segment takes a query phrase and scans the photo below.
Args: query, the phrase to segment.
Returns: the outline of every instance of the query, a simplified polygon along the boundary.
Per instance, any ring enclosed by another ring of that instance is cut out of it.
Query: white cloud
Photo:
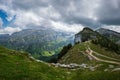
[[[0,34],[11,34],[15,32],[21,31],[21,29],[19,27],[15,28],[11,27],[7,27],[3,29],[0,29]]]
[[[60,22],[56,22],[52,21],[51,24],[55,30],[56,29],[63,31],[76,33],[80,31],[84,28],[84,26],[80,24],[68,24]]]
[[[45,23],[50,21],[48,20],[56,20],[60,18],[60,14],[56,11],[55,10],[52,6],[47,6],[49,7],[39,8],[39,7],[35,9],[24,11],[26,10],[19,10],[15,11],[15,13],[17,16],[16,17],[16,21],[15,19],[14,25],[22,28],[28,27],[28,29],[30,25],[37,26],[45,26],[44,22]]]
[[[42,18],[38,16],[34,13],[29,11],[30,12],[26,11],[28,12],[22,11],[19,11],[15,14],[17,14],[16,18],[17,17],[14,23],[14,25],[22,28],[26,27],[31,24],[38,25],[40,25],[40,21],[42,21]]]

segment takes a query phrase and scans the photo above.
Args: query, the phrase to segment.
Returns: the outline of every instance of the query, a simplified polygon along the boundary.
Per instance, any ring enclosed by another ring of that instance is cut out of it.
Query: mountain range
[[[58,54],[64,45],[67,45],[69,43],[73,43],[73,37],[72,33],[67,33],[53,30],[53,29],[38,28],[36,29],[26,29],[19,32],[13,33],[12,35],[6,34],[1,34],[0,37],[0,45],[3,46],[7,47],[8,48],[16,50],[29,52],[33,56],[38,59],[40,59],[46,61],[50,59],[47,57],[52,56]]]
[[[12,49],[22,51],[20,50],[28,52],[33,56],[38,59],[45,61],[48,61],[57,56],[58,52],[59,54],[62,49],[64,45],[65,46],[70,43],[74,44],[73,43],[73,42],[77,43],[78,42],[84,42],[84,41],[96,38],[101,35],[105,37],[118,44],[120,43],[120,33],[118,33],[114,31],[102,28],[98,29],[99,30],[94,31],[89,28],[85,28],[81,31],[75,35],[75,40],[73,34],[74,33],[62,32],[51,29],[43,28],[38,28],[36,29],[26,29],[19,32],[13,33],[12,35],[6,34],[0,34],[0,45]]]

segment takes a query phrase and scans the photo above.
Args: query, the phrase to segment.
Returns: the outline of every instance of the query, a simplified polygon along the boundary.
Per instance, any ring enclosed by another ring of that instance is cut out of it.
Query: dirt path
[[[85,51],[89,54],[87,55],[89,55],[93,58],[98,61],[109,63],[116,64],[120,65],[120,62],[113,61],[109,61],[107,60],[101,59],[93,55],[93,52],[96,52],[94,51],[89,48]]]
[[[104,57],[110,59],[118,61],[120,61],[120,60],[113,58],[100,54],[94,51],[92,52],[96,54],[96,55]]]
[[[116,68],[111,71],[120,71],[120,68]]]

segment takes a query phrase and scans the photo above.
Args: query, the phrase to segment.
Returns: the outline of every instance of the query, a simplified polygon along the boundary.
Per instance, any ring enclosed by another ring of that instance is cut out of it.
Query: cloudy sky
[[[120,32],[120,0],[0,0],[0,33],[11,33],[22,30],[23,29],[31,28],[32,29],[40,27],[51,28],[69,32],[75,32],[75,33],[81,30],[82,30],[83,27],[89,27],[95,29],[101,27],[102,27],[114,30]]]

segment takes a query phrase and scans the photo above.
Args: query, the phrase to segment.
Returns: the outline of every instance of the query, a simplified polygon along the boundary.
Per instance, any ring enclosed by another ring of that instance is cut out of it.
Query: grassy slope
[[[55,67],[49,66],[46,64],[39,62],[37,62],[29,58],[30,57],[26,54],[28,53],[22,53],[14,51],[13,51],[0,47],[0,80],[5,80],[3,79],[12,80],[38,80],[36,79],[41,80],[66,80],[65,78],[65,74],[63,70],[54,68]]]
[[[77,70],[73,71],[65,69],[57,68],[50,66],[47,64],[39,62],[37,62],[30,58],[29,57],[27,54],[28,53],[20,52],[19,52],[11,50],[1,47],[0,48],[0,80],[120,80],[120,75],[119,77],[120,72],[104,72],[104,71],[100,69],[96,71],[92,71],[94,72],[87,70]]]
[[[88,57],[81,52],[82,51],[86,50],[85,49],[84,46],[85,48],[84,44],[79,44],[75,45],[72,49],[68,51],[68,52],[64,57],[63,55],[62,59],[58,62],[67,64],[74,63],[78,63],[79,64],[85,62],[89,63],[90,62]]]
[[[120,55],[119,57],[115,52],[108,51],[107,49],[103,48],[102,48],[98,45],[97,45],[90,43],[89,44],[90,48],[95,51],[101,54],[114,58],[120,59]]]
[[[74,45],[72,49],[68,51],[68,53],[64,56],[62,58],[59,62],[62,63],[70,64],[71,63],[75,63],[79,64],[84,63],[91,63],[89,64],[94,63],[95,63],[97,62],[93,60],[92,62],[90,61],[87,55],[84,55],[84,52],[86,49],[87,44],[83,43],[79,44],[76,44],[75,47]]]
[[[94,60],[90,61],[92,60],[89,60],[88,56],[87,56],[84,54],[86,49],[88,46],[93,50],[96,52],[97,52],[106,56],[108,56],[112,58],[119,59],[120,59],[120,55],[119,57],[116,53],[109,51],[108,52],[105,48],[101,48],[99,45],[95,45],[90,42],[83,42],[85,43],[76,44],[75,47],[74,45],[72,49],[68,51],[68,53],[64,56],[62,58],[59,62],[61,63],[65,63],[68,64],[72,62],[72,63],[76,63],[81,64],[82,63],[95,64],[100,62]]]

